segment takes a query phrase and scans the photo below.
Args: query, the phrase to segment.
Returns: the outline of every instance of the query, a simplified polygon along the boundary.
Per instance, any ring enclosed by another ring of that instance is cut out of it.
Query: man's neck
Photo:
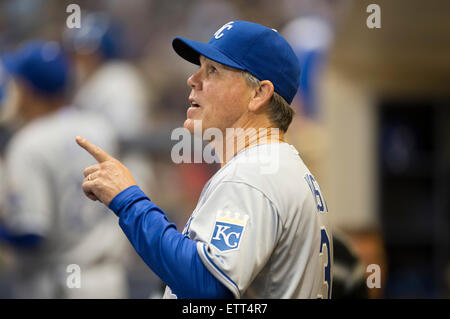
[[[42,117],[50,115],[56,112],[62,108],[63,106],[62,101],[58,100],[50,100],[46,102],[46,103],[42,101],[37,102],[37,100],[34,105],[31,106],[29,110],[26,114],[24,119],[26,124],[30,123],[35,120]]]
[[[235,155],[244,150],[257,145],[271,143],[284,143],[284,133],[277,128],[266,126],[260,127],[258,128],[254,126],[247,125],[247,126],[235,128],[228,128],[224,133],[224,139],[223,141],[215,141],[216,143],[214,147],[216,154],[220,160],[221,166],[222,167],[232,159]],[[216,145],[218,142],[222,145]]]

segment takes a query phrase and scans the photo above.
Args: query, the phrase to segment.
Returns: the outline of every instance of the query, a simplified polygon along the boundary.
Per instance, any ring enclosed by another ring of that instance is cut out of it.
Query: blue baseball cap
[[[57,42],[49,41],[33,40],[22,45],[16,52],[3,56],[2,60],[6,70],[14,77],[17,77],[24,81],[39,93],[46,95],[56,95],[64,92],[68,83],[69,64],[61,48]]]
[[[180,37],[173,39],[172,46],[176,53],[189,62],[199,65],[200,54],[209,59],[224,65],[241,70],[247,71],[260,80],[270,80],[274,86],[274,90],[290,104],[299,88],[301,71],[298,58],[289,44],[276,30],[255,23],[244,21],[231,21],[224,25],[216,32],[208,43],[204,43]]]
[[[84,54],[92,54],[96,53],[101,55],[106,60],[119,58],[123,56],[122,40],[122,29],[118,22],[114,21],[106,14],[102,12],[95,12],[85,15],[81,22],[81,28],[68,29],[64,32],[63,37],[64,43],[68,49]]]

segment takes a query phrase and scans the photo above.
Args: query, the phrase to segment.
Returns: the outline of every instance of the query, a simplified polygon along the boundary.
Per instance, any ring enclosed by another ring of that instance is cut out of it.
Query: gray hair
[[[295,112],[286,100],[275,91],[269,102],[269,106],[268,111],[269,120],[284,133],[286,132],[293,118]],[[253,88],[260,86],[260,80],[259,80],[247,71],[242,71],[244,78],[249,86]]]

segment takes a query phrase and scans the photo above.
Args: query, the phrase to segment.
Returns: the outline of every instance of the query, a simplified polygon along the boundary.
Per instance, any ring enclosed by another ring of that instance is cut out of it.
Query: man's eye
[[[214,73],[218,70],[213,66],[209,66],[208,71],[210,73]]]

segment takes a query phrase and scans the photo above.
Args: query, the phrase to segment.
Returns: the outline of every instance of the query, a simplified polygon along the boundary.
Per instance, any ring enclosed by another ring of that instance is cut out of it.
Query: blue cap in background
[[[95,12],[84,15],[79,28],[68,29],[63,33],[64,45],[69,49],[82,54],[100,54],[105,60],[121,58],[123,54],[122,41],[122,29],[118,22],[112,20],[106,13],[100,12]]]
[[[302,114],[312,118],[318,117],[320,107],[318,95],[320,75],[326,62],[329,50],[333,41],[334,33],[329,21],[319,16],[311,15],[296,18],[287,24],[282,32],[285,37],[291,44],[299,60],[302,70],[300,85],[298,93],[301,102]]]
[[[254,23],[243,21],[232,21],[224,25],[216,32],[208,43],[204,43],[180,37],[174,38],[172,45],[177,54],[189,62],[199,65],[199,56],[202,55],[211,60],[236,69],[247,71],[260,80],[268,80],[273,83],[275,92],[282,96],[290,105],[298,89],[300,82],[300,65],[297,57],[290,45],[276,30]]]
[[[69,63],[60,46],[57,42],[51,41],[46,41],[34,40],[25,43],[15,52],[4,56],[2,59],[5,67],[12,76],[19,78],[26,83],[37,92],[46,95],[57,95],[63,93],[66,89],[69,79]]]

